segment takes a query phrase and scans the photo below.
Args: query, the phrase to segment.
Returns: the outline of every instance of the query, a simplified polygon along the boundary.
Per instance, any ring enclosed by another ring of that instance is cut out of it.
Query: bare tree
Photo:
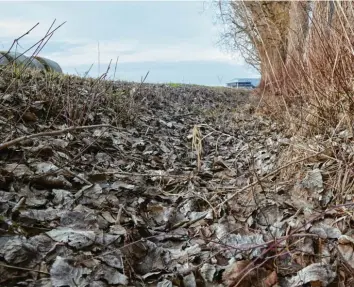
[[[220,43],[230,52],[232,53],[236,51],[240,52],[246,63],[250,65],[256,69],[256,70],[260,71],[260,59],[252,36],[255,34],[248,20],[250,17],[249,12],[244,6],[242,2],[230,1],[219,1],[217,2],[219,14],[219,19],[221,20],[224,29],[220,39]]]
[[[239,51],[247,63],[256,68],[262,74],[262,82],[276,82],[281,78],[287,55],[288,45],[287,37],[290,20],[289,14],[290,8],[290,2],[278,1],[219,1],[218,5],[220,13],[220,18],[224,26],[224,31],[222,35],[222,44],[230,49]]]

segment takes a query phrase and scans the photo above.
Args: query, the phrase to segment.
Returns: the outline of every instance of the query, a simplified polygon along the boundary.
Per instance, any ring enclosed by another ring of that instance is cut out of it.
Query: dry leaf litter
[[[254,105],[248,92],[188,85],[177,86],[115,82],[32,72],[14,80],[11,72],[2,71],[0,82],[0,286],[68,286],[72,287],[141,286],[351,286],[354,263],[353,251],[354,241],[350,227],[352,194],[352,169],[345,167],[340,179],[332,177],[338,172],[339,162],[332,144],[347,145],[347,153],[353,152],[346,137],[310,142],[303,140],[302,149],[295,144],[302,141],[286,134],[279,124],[253,112]],[[343,281],[350,285],[337,285]]]

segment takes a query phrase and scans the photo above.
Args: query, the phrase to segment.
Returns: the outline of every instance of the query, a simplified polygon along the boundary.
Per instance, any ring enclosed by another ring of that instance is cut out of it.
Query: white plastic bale
[[[62,70],[58,63],[56,63],[56,62],[46,58],[40,57],[36,57],[36,59],[42,63],[50,69],[56,72],[61,73],[62,73]]]

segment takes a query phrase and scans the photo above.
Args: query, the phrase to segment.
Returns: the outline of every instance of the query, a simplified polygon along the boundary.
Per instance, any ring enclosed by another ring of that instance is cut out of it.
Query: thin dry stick
[[[92,87],[91,92],[92,92],[90,100],[86,106],[85,105],[85,109],[87,109],[87,111],[91,111],[94,104],[99,97],[103,92],[99,93],[97,93],[94,91],[93,90],[94,87],[98,88],[100,83],[105,79],[111,67],[111,64],[112,60],[110,60],[110,61],[107,68],[105,73],[104,73],[99,77],[97,79]],[[81,124],[85,124],[88,118],[88,114],[90,113],[82,113],[80,117],[79,122]],[[105,92],[109,89],[107,88],[104,92]],[[84,116],[85,114],[85,118]]]
[[[49,40],[48,38],[45,42],[44,41],[44,38],[42,43],[41,42],[33,53],[32,57],[37,56],[39,53],[44,47],[48,41]],[[48,35],[53,27],[56,21],[56,19],[54,19],[52,23],[48,29],[45,35]],[[45,43],[43,44],[43,41]]]
[[[284,241],[292,237],[292,235],[296,234],[298,232],[308,224],[312,223],[316,221],[328,213],[338,208],[351,207],[354,205],[354,203],[347,203],[349,204],[344,204],[333,206],[321,213],[317,216],[306,222],[292,231],[289,235],[282,237],[274,241],[273,240],[273,244],[269,244],[270,246],[263,251],[258,258],[261,258],[271,250],[278,246]],[[250,264],[243,269],[245,271],[244,275],[243,275],[235,286],[235,287],[239,286],[239,285],[246,276],[256,268],[258,267],[256,266],[253,268],[249,269],[249,267],[255,263],[257,259],[256,257]]]
[[[22,69],[20,73],[21,73],[29,66],[32,61],[40,52],[46,45],[53,35],[50,32],[56,21],[56,19],[54,19],[54,20],[47,31],[45,35],[48,35],[47,40],[46,37],[42,38],[40,42],[35,50],[29,58],[29,60],[27,63]]]
[[[119,55],[116,60],[114,72],[113,78],[113,82],[115,80],[117,67],[119,58]]]
[[[143,79],[142,77],[141,80],[141,81],[138,87],[138,89],[133,92],[132,97],[134,100],[135,98],[135,96],[137,92],[138,90],[140,95],[141,95],[141,90],[142,86],[145,82],[148,76],[150,71],[148,71]]]
[[[52,31],[51,32],[46,34],[43,38],[38,41],[29,48],[22,53],[21,53],[10,61],[10,63],[15,63],[17,59],[23,55],[37,45],[42,46],[38,52],[45,46],[48,41],[58,29],[66,23],[67,22],[64,22],[58,26]],[[14,43],[26,35],[29,34],[29,31],[33,30],[39,23],[32,28],[25,34],[18,38],[14,40]],[[14,78],[8,86],[5,92],[6,93],[15,82],[16,80],[16,78]],[[26,65],[23,65],[25,66],[21,69],[20,73],[21,75],[26,67]],[[7,53],[6,51],[5,56],[9,53],[13,46],[11,46]],[[45,44],[42,45],[43,41],[45,41]]]
[[[32,272],[35,272],[47,275],[51,275],[47,272],[46,272],[38,270],[32,269],[21,267],[14,266],[6,264],[0,263],[0,266],[7,268],[10,268],[20,270]]]
[[[182,271],[178,273],[179,275],[184,276],[197,271],[198,269],[206,263],[210,261],[213,258],[219,254],[221,254],[223,250],[222,250],[215,252],[216,253],[210,255],[201,262],[200,263]]]
[[[66,129],[53,131],[41,132],[40,133],[23,136],[7,142],[0,144],[0,150],[12,146],[21,142],[22,141],[27,140],[32,138],[36,138],[46,136],[50,136],[62,134],[71,131],[75,130],[90,129],[105,127],[110,127],[116,129],[118,128],[108,124],[101,124],[99,125],[95,125],[81,126],[71,127]]]
[[[85,72],[84,73],[84,78],[86,78],[90,72],[92,68],[94,65],[94,63],[92,63],[88,70]],[[78,75],[80,74],[76,71]]]
[[[11,61],[9,62],[14,62],[20,57],[39,44],[39,45],[46,39],[52,37],[53,34],[67,22],[64,22],[58,26],[52,31],[49,33],[48,33],[41,39],[34,44],[22,53],[21,53],[17,56]],[[9,51],[6,53],[9,53],[10,49]],[[33,29],[32,27],[31,31]],[[42,47],[43,49],[43,46]]]
[[[1,56],[0,59],[0,60],[5,57],[6,57],[6,56],[11,50],[16,43],[18,43],[18,41],[27,35],[29,35],[31,31],[35,29],[39,24],[39,22],[36,24],[30,29],[25,33],[19,37],[15,39],[14,40],[11,46],[6,53]]]
[[[276,174],[283,169],[284,169],[294,164],[296,164],[302,162],[319,154],[321,154],[321,152],[319,152],[317,153],[304,158],[300,159],[296,161],[291,162],[285,165],[280,167],[272,172],[264,176],[257,181],[253,182],[254,183],[249,184],[241,189],[237,191],[228,198],[216,206],[216,208],[220,207],[225,204],[230,200],[240,193],[246,190],[251,187],[255,186],[255,185],[259,184],[259,180],[260,181],[266,180],[265,179]]]
[[[16,213],[18,210],[24,206],[26,201],[26,197],[24,195],[23,198],[22,196],[16,204],[11,211],[12,214]]]
[[[83,152],[93,145],[106,131],[108,129],[105,129],[105,130],[101,132],[100,136],[96,137],[98,138],[94,140],[94,141],[89,144],[74,157],[71,161],[72,162],[73,162],[83,154]],[[54,171],[50,171],[44,174],[38,175],[38,177],[41,177],[47,175],[51,175],[56,173],[64,169],[66,167],[60,165],[58,169]],[[115,129],[119,129],[118,127],[114,127]]]
[[[82,181],[88,185],[94,185],[91,182],[80,176],[76,174],[67,168],[63,167],[61,169],[67,172],[71,175]]]
[[[100,44],[98,40],[98,78],[100,75]]]
[[[216,244],[221,245],[227,248],[232,249],[243,251],[250,251],[250,250],[268,246],[276,241],[274,240],[270,240],[266,242],[257,244],[242,244],[232,245],[224,244],[224,243],[212,240],[204,239],[208,242]],[[308,237],[312,237],[317,238],[320,236],[316,234],[304,233],[295,233],[297,234],[292,234],[284,236],[277,238],[277,240],[281,240],[286,239],[295,238],[301,237],[299,238]]]
[[[162,174],[144,173],[129,172],[119,171],[106,171],[108,172],[103,171],[105,172],[100,172],[100,174],[108,175],[112,175],[117,174],[131,176],[139,176],[158,177],[169,177],[185,179],[188,179],[192,176],[190,175],[180,175],[166,174]]]

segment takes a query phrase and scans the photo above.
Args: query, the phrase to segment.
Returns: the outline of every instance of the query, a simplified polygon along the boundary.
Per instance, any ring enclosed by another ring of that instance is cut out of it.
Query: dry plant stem
[[[205,213],[199,216],[199,217],[189,221],[182,221],[177,223],[170,228],[170,230],[172,230],[176,229],[180,227],[186,228],[192,225],[200,220],[204,219],[208,213],[209,212],[203,212]]]
[[[195,272],[202,266],[214,257],[218,255],[219,254],[221,254],[222,250],[221,250],[217,252],[216,252],[213,254],[212,254],[203,260],[202,261],[201,263],[197,264],[197,265],[187,269],[186,270],[179,273],[179,275],[184,276],[189,274],[193,272]]]
[[[335,248],[337,251],[339,255],[340,259],[346,268],[349,269],[351,274],[354,274],[354,268],[349,264],[348,263],[346,259],[344,258],[343,254],[339,251],[338,246],[335,246]]]
[[[115,80],[117,67],[119,59],[119,56],[117,56],[115,64],[115,67],[113,77],[113,82]]]
[[[264,180],[271,176],[273,176],[282,170],[294,164],[296,164],[304,161],[308,159],[318,155],[322,153],[323,152],[319,152],[317,153],[309,156],[289,163],[280,167],[272,172],[264,176],[257,181],[254,182],[248,185],[237,191],[228,198],[226,199],[215,207],[216,208],[218,208],[222,206],[228,202],[230,200],[240,193],[246,190],[251,187],[255,186],[255,185],[259,184],[259,181],[263,181]]]
[[[186,180],[191,178],[191,175],[182,175],[164,174],[159,174],[141,173],[128,172],[118,171],[110,171],[106,172],[99,173],[101,174],[108,175],[112,175],[117,174],[131,176],[139,176],[158,177],[171,177],[175,178],[186,179]]]
[[[261,180],[260,179],[257,173],[254,161],[254,154],[252,149],[250,147],[249,150],[251,154],[252,167],[254,175],[264,195],[266,192]],[[254,188],[251,189],[251,190],[254,202],[255,202],[256,206],[260,206],[257,196],[254,190]],[[272,224],[270,224],[268,219],[263,210],[264,209],[260,209],[260,212],[265,220],[267,225],[269,226]],[[269,232],[271,236],[275,241],[276,237],[270,229]]]
[[[142,238],[133,242],[127,244],[121,247],[115,248],[109,251],[93,256],[89,259],[83,260],[82,262],[88,261],[92,259],[93,258],[99,258],[101,256],[105,256],[113,253],[117,251],[117,250],[121,250],[125,248],[144,241],[158,237],[160,235],[153,235],[151,236]]]
[[[67,172],[71,175],[82,181],[88,185],[92,185],[93,184],[84,178],[78,175],[71,171],[67,168],[63,168],[63,166],[61,169]]]
[[[53,34],[67,22],[64,22],[58,26],[52,31],[48,33],[48,31],[43,38],[38,41],[29,48],[12,60],[15,61],[19,58],[19,57],[23,55],[36,46],[41,43],[49,37],[49,38],[52,37]],[[41,50],[43,47],[42,45],[42,47]]]
[[[150,71],[148,71],[145,76],[146,77],[142,78],[137,90],[134,91],[132,95],[133,101],[135,98],[135,96],[136,94],[138,90],[140,95],[141,94],[141,90],[142,86],[146,80],[148,76]]]
[[[347,204],[343,204],[334,206],[329,208],[312,219],[310,221],[306,222],[294,230],[288,235],[280,238],[274,241],[273,240],[273,244],[269,244],[271,245],[261,253],[259,257],[255,259],[251,262],[244,268],[245,274],[241,277],[239,281],[235,286],[235,287],[239,286],[239,285],[242,281],[254,268],[251,268],[249,271],[248,269],[251,265],[255,263],[257,259],[262,257],[266,255],[269,251],[277,247],[279,244],[288,239],[298,232],[308,224],[313,222],[324,216],[327,213],[339,208],[345,207],[349,207],[354,205],[354,203],[349,203]]]
[[[86,145],[85,149],[80,151],[78,155],[75,155],[77,156],[70,161],[73,162],[82,155],[82,153],[96,142],[107,130],[106,128],[100,135],[100,136],[87,146]],[[59,166],[59,169],[58,169],[53,172],[54,171],[49,171],[48,173],[42,174],[37,177],[40,177],[54,174],[65,168],[63,166]],[[112,128],[118,129],[120,129],[116,127],[114,127]],[[88,182],[90,186],[92,184]],[[100,126],[102,125],[98,125],[96,126]],[[111,127],[110,125],[109,127]]]
[[[90,188],[94,186],[93,185],[91,182],[89,185],[85,186],[75,193],[74,198],[75,198],[74,203],[77,203],[78,200],[84,196],[84,191],[85,191]]]
[[[216,209],[221,207],[225,204],[230,200],[240,193],[248,189],[249,188],[259,184],[260,181],[262,181],[271,176],[274,175],[283,169],[293,164],[297,164],[298,163],[306,160],[312,157],[316,156],[321,153],[320,152],[315,154],[290,163],[283,166],[279,168],[265,176],[254,182],[244,187],[233,194],[228,198],[219,204],[214,208],[216,211]],[[209,211],[206,211],[196,219],[190,222],[187,222],[186,225],[188,226],[195,223],[196,222],[205,218]],[[177,223],[177,227],[173,225],[172,229],[179,227],[179,226],[184,224],[184,222],[179,222],[181,223]],[[214,210],[212,209],[211,209],[212,212]]]
[[[40,51],[44,48],[46,44],[49,40],[51,38],[48,38],[44,43],[44,44],[41,42],[33,53],[32,56],[32,58],[35,54],[37,56]],[[54,20],[48,29],[46,33],[46,35],[49,34],[56,21],[56,19],[54,19]]]
[[[51,38],[54,33],[55,32],[67,22],[64,22],[58,26],[52,31],[49,33],[47,32],[43,38],[42,38],[34,44],[29,48],[22,53],[20,54],[11,61],[9,62],[11,63],[15,62],[17,59],[23,55],[36,46],[41,44],[45,39],[50,38]],[[9,53],[12,48],[13,47],[11,47],[5,55]],[[26,35],[26,34],[20,37],[21,38]],[[14,41],[18,41],[19,38]],[[44,47],[43,45],[41,49]],[[32,30],[34,27],[31,29]],[[47,44],[47,41],[46,42]]]
[[[25,33],[19,37],[15,39],[14,40],[12,44],[6,53],[0,57],[0,60],[5,57],[6,57],[6,56],[11,50],[16,43],[18,43],[18,41],[27,35],[29,35],[31,31],[35,29],[39,24],[39,22],[36,24]]]
[[[106,70],[96,81],[92,87],[91,93],[91,97],[88,103],[85,107],[85,110],[87,107],[87,111],[86,113],[82,113],[79,119],[79,121],[78,123],[83,125],[86,123],[89,114],[88,111],[92,111],[92,109],[97,99],[99,98],[100,94],[92,90],[96,87],[98,88],[100,83],[105,79],[111,67],[111,63],[112,61],[111,59]],[[108,90],[108,88],[103,92],[101,92],[102,94]]]
[[[243,251],[248,251],[252,249],[260,248],[261,247],[268,246],[276,241],[274,240],[270,240],[266,242],[258,244],[241,244],[234,246],[236,245],[233,246],[216,241],[204,239],[207,241],[211,243],[218,244],[228,248],[231,249]],[[296,237],[312,237],[316,238],[320,237],[316,234],[302,233],[296,233],[277,238],[278,241],[283,240],[285,240]]]
[[[50,32],[56,21],[56,18],[52,23],[50,27],[48,29],[45,35],[47,35],[43,38],[42,38],[38,44],[37,48],[35,50],[29,58],[30,61],[25,65],[24,66],[20,73],[20,74],[25,70],[26,70],[33,58],[38,55],[40,51],[44,48],[53,35],[55,30],[59,29],[64,23],[56,28],[53,32]],[[35,46],[33,46],[27,50],[27,51],[31,49],[31,48]],[[26,52],[22,53],[23,54]]]
[[[16,212],[25,205],[26,199],[26,197],[24,196],[22,197],[21,197],[19,201],[16,204],[11,211],[12,215],[13,214]]]
[[[6,264],[0,263],[0,266],[7,268],[10,268],[20,270],[26,271],[40,273],[40,274],[51,275],[48,273],[43,271],[32,269],[21,267],[14,266]]]
[[[118,128],[108,124],[101,124],[99,125],[93,125],[83,126],[71,127],[66,129],[53,131],[43,132],[40,133],[23,136],[7,142],[0,144],[0,150],[4,149],[19,143],[25,140],[31,139],[32,138],[36,138],[40,137],[57,135],[72,131],[74,130],[91,129],[99,128],[104,127],[109,127],[114,129]]]
[[[29,48],[22,53],[21,53],[16,57],[9,62],[10,63],[15,63],[16,60],[30,50],[36,46],[39,45],[36,50],[36,52],[39,48],[38,52],[43,49],[43,48],[47,43],[48,41],[59,28],[63,26],[66,22],[64,22],[58,26],[52,31],[49,33],[47,33],[51,30],[48,30],[44,37],[38,41]],[[4,57],[10,52],[14,44],[18,42],[18,40],[25,36],[29,34],[29,32],[33,30],[39,23],[38,23],[33,27],[28,31],[28,32],[16,39],[14,41],[12,45],[9,50],[5,53]],[[6,93],[15,82],[17,78],[14,78],[10,83],[7,88],[5,92]],[[27,65],[23,65],[25,66],[21,69],[20,74],[21,75],[27,67]],[[43,44],[41,48],[41,44],[45,41],[44,46]],[[52,27],[55,21],[54,21],[52,25],[50,26]],[[32,58],[33,54],[31,57]]]
[[[120,205],[119,208],[116,218],[116,223],[117,225],[121,225],[120,220],[121,222],[121,217],[123,209],[123,205]]]

